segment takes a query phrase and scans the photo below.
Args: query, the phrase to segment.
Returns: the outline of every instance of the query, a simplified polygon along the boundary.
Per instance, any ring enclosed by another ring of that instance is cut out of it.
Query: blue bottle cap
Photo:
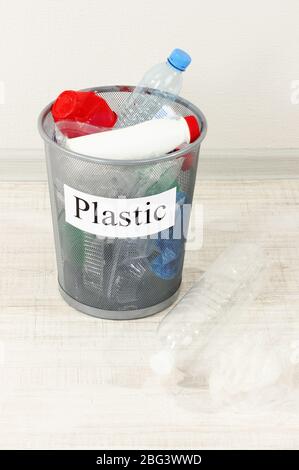
[[[188,53],[178,48],[175,48],[170,55],[167,60],[170,65],[181,71],[185,71],[191,62],[191,58]]]

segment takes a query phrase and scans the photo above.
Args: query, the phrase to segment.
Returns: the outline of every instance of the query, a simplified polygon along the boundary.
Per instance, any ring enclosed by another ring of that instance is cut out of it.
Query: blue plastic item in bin
[[[156,246],[159,253],[150,263],[150,266],[155,275],[162,279],[171,279],[175,277],[180,269],[183,260],[184,246],[185,240],[183,230],[183,225],[182,210],[183,206],[187,201],[187,194],[181,191],[177,193],[176,200],[177,204],[175,221],[175,225],[168,230],[160,232],[159,237],[156,241]],[[180,238],[174,238],[175,234],[180,234]]]

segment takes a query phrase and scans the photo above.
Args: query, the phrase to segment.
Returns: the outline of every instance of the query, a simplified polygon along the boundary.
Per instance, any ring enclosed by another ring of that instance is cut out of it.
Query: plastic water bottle
[[[191,57],[184,51],[180,49],[174,49],[168,58],[166,62],[156,65],[148,71],[126,101],[120,111],[118,119],[115,127],[124,127],[133,125],[153,118],[165,105],[169,104],[170,98],[162,95],[165,93],[169,93],[175,96],[179,95],[183,82],[183,77],[182,72],[184,72],[191,62]],[[141,87],[152,88],[162,92],[156,95],[143,93]]]
[[[264,284],[266,268],[266,257],[261,247],[253,244],[239,243],[224,251],[206,272],[192,287],[182,299],[170,312],[162,322],[159,328],[158,335],[160,342],[160,351],[153,355],[151,359],[151,365],[153,370],[160,375],[169,375],[173,369],[179,370],[186,375],[195,375],[201,358],[201,353],[208,343],[213,342],[212,338],[216,328],[222,328],[223,323],[233,326],[235,316],[258,295]]]

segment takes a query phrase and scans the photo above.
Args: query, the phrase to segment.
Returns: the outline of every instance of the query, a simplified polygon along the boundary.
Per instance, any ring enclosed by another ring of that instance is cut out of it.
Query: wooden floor
[[[59,448],[137,448],[141,449],[162,448],[186,449],[191,448],[299,448],[299,406],[294,396],[299,396],[296,361],[289,390],[294,401],[269,408],[268,403],[254,407],[212,409],[207,407],[203,391],[195,389],[171,390],[156,379],[149,366],[149,358],[156,345],[155,331],[166,312],[137,321],[111,322],[86,316],[70,308],[58,294],[48,192],[46,181],[22,181],[19,176],[17,181],[0,181],[0,213],[1,221],[0,244],[0,448],[50,449]],[[202,249],[187,251],[181,295],[226,247],[238,241],[256,241],[264,247],[270,261],[270,278],[264,290],[252,307],[247,328],[263,328],[279,332],[279,338],[296,350],[299,344],[299,179],[277,179],[198,180],[195,201],[203,206],[204,228]]]

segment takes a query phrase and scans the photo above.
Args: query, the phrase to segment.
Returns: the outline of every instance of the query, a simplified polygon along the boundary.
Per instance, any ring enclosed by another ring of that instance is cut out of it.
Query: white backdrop
[[[118,84],[134,84],[151,65],[163,61],[173,47],[185,48],[192,56],[193,62],[184,78],[183,96],[195,102],[206,114],[210,126],[205,148],[246,148],[299,147],[298,123],[299,119],[299,81],[299,29],[299,0],[293,0],[184,0],[129,0],[109,2],[98,0],[0,0],[0,148],[30,149],[43,147],[36,129],[36,119],[40,109],[64,89],[76,89],[95,85]]]

